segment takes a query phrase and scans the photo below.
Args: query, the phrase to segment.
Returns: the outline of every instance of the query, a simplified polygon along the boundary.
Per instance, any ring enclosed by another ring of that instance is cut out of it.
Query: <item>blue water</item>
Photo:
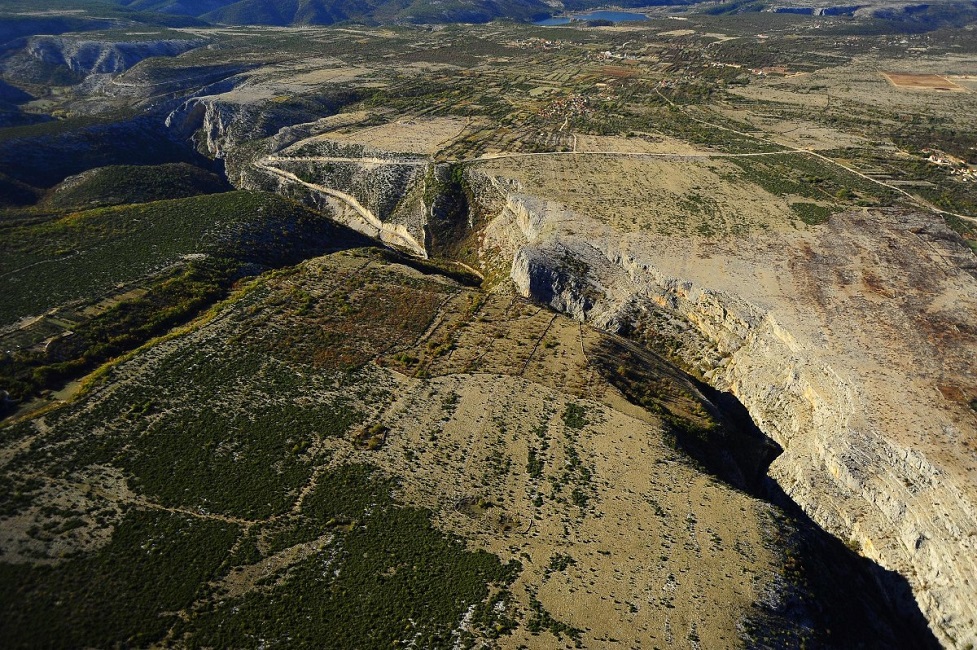
[[[568,17],[554,17],[536,22],[536,25],[549,26],[568,25],[574,20],[588,21],[589,20],[608,20],[614,22],[641,21],[648,20],[647,15],[629,12],[609,11],[596,11],[584,14],[578,14]]]

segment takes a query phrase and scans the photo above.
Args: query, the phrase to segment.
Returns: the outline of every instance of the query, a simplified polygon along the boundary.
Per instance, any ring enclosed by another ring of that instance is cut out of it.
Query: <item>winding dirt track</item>
[[[255,164],[258,168],[290,182],[298,183],[308,188],[337,199],[343,202],[354,210],[363,221],[359,224],[349,224],[355,229],[390,244],[407,249],[422,258],[427,258],[427,253],[423,246],[403,227],[384,223],[354,197],[344,192],[335,189],[304,181],[294,174],[280,169],[268,163],[266,159],[260,159]]]

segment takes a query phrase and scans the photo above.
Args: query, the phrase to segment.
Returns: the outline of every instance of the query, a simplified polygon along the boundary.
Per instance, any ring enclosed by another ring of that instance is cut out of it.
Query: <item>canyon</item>
[[[3,306],[0,353],[0,630],[14,645],[187,647],[260,644],[462,647],[973,647],[977,639],[977,186],[972,104],[977,46],[972,29],[924,29],[933,10],[891,9],[919,28],[898,34],[871,9],[777,6],[743,16],[658,8],[639,24],[268,27],[205,24],[202,17],[76,20],[85,33],[14,34],[0,55],[0,211]],[[67,612],[47,625],[55,593]]]
[[[466,160],[465,180],[471,203],[486,211],[468,224],[481,246],[474,262],[486,276],[500,265],[510,267],[509,276],[520,294],[579,320],[638,341],[656,338],[664,321],[675,342],[669,351],[680,364],[718,390],[731,392],[745,405],[756,425],[782,448],[768,474],[814,521],[886,569],[908,578],[913,595],[941,642],[957,648],[975,643],[972,575],[977,574],[977,537],[974,533],[977,466],[977,420],[966,399],[977,387],[973,369],[977,366],[977,259],[938,216],[906,208],[852,210],[835,215],[818,227],[783,226],[720,239],[623,231],[608,225],[605,215],[579,213],[514,178],[493,158],[490,164]],[[399,204],[424,190],[387,184],[375,169],[401,164],[393,154],[364,164],[353,157],[341,165],[381,180],[360,185],[331,183],[336,189],[360,195],[365,205]],[[312,203],[329,198],[321,188],[290,177],[278,191],[309,192]],[[427,223],[391,220],[390,228],[413,229],[414,253]],[[267,163],[258,162],[241,177],[270,172]],[[287,148],[275,161],[287,164]]]

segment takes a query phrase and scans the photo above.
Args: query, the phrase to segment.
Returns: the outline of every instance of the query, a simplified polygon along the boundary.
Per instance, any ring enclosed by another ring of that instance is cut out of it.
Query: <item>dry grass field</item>
[[[669,157],[561,155],[516,158],[492,161],[479,165],[487,174],[518,181],[526,193],[551,201],[550,210],[584,214],[602,221],[623,232],[647,231],[664,234],[715,235],[743,234],[755,230],[793,228],[794,219],[790,204],[803,198],[786,194],[780,197],[759,186],[755,179],[727,159],[693,155]]]
[[[416,118],[406,117],[382,125],[360,129],[333,131],[323,135],[318,138],[344,143],[358,144],[384,151],[411,153],[433,156],[465,133],[472,125],[473,120],[457,117]]]

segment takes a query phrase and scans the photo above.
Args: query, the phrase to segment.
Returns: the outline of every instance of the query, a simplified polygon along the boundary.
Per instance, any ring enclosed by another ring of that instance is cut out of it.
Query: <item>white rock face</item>
[[[617,328],[643,310],[659,310],[681,316],[719,355],[699,354],[707,381],[738,396],[759,427],[785,449],[769,471],[779,484],[821,526],[860,549],[862,554],[908,578],[919,606],[939,640],[949,648],[977,644],[977,425],[966,401],[976,396],[977,340],[977,284],[974,257],[936,217],[892,212],[839,215],[828,225],[812,231],[758,235],[719,242],[617,233],[588,218],[515,196],[500,216],[494,233],[522,233],[522,246],[513,257],[512,278],[522,293],[601,327]]]
[[[203,136],[200,145],[211,155],[219,158],[224,157],[227,148],[235,139],[234,125],[239,122],[242,109],[236,105],[219,101],[210,96],[204,95],[192,98],[168,115],[165,121],[166,127],[188,135],[196,132]]]

